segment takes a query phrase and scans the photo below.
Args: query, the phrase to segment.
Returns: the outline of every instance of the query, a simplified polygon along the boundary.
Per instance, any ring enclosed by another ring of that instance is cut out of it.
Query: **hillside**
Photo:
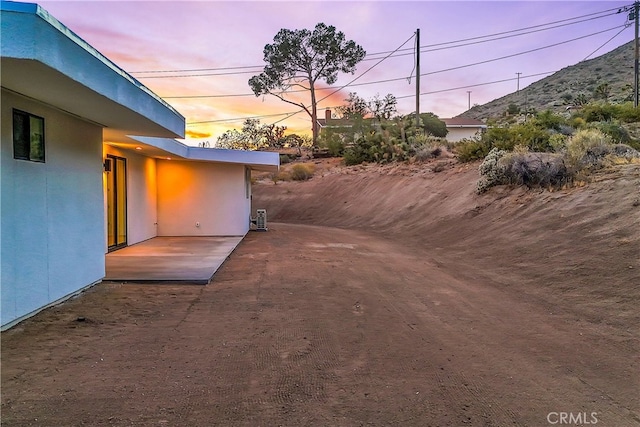
[[[486,121],[490,118],[497,118],[503,116],[510,104],[516,104],[522,111],[533,108],[538,111],[549,109],[555,112],[565,112],[568,106],[573,106],[580,98],[588,100],[594,99],[596,90],[601,84],[607,84],[609,89],[608,101],[613,102],[631,101],[633,92],[634,56],[634,43],[631,41],[603,55],[565,68],[520,90],[520,93],[512,93],[482,105],[475,106],[459,116]]]
[[[602,304],[616,303],[616,316],[639,318],[635,301],[640,299],[640,207],[640,165],[625,165],[596,174],[588,185],[555,192],[519,188],[497,187],[482,195],[475,195],[474,188],[478,177],[477,164],[459,164],[450,159],[443,172],[433,166],[444,162],[424,164],[341,166],[334,159],[316,160],[318,170],[311,180],[304,182],[281,182],[275,185],[270,180],[261,180],[254,186],[253,207],[267,209],[269,221],[317,225],[370,231],[415,247],[418,252],[426,251],[450,273],[471,272],[474,277],[484,275],[504,284],[504,277],[518,277],[510,286],[517,286],[528,294],[535,294],[551,303],[555,292],[561,292],[574,301],[571,310],[577,310],[588,317],[596,294]]]

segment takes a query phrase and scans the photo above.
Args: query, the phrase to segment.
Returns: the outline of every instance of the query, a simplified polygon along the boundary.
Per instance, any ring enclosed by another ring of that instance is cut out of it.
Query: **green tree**
[[[364,118],[369,112],[369,106],[366,100],[358,95],[354,92],[350,92],[348,98],[344,100],[346,104],[342,106],[336,108],[337,112],[343,117],[341,118],[352,120],[350,119]]]
[[[251,150],[257,150],[265,148],[278,148],[282,146],[285,140],[284,135],[286,127],[269,124],[261,125],[259,119],[245,119],[241,132],[235,129],[227,131],[217,139],[216,145],[221,148]]]
[[[364,58],[366,53],[364,49],[351,40],[347,41],[344,34],[332,26],[328,26],[322,23],[318,23],[313,31],[307,29],[299,30],[281,29],[274,38],[274,42],[265,46],[263,51],[265,64],[263,72],[249,80],[249,85],[256,96],[270,94],[285,102],[301,107],[311,117],[313,138],[313,145],[317,145],[318,136],[316,84],[323,81],[328,85],[335,83],[339,72],[346,73],[353,73],[357,64]],[[286,91],[292,87],[298,87],[309,91],[311,100],[310,109],[304,102],[297,102],[286,97]]]
[[[509,115],[515,115],[520,113],[520,111],[521,111],[519,106],[513,103],[511,103],[508,105],[507,112]]]
[[[594,98],[597,99],[601,99],[605,101],[607,101],[610,95],[611,89],[609,84],[605,82],[597,86],[594,90]]]
[[[397,100],[395,96],[389,93],[384,98],[380,98],[379,94],[376,94],[374,98],[369,102],[369,109],[374,117],[380,122],[383,120],[389,120],[393,114],[397,111]]]
[[[448,131],[444,122],[438,118],[438,116],[432,113],[421,113],[420,116],[421,128],[429,135],[436,137],[446,137]]]

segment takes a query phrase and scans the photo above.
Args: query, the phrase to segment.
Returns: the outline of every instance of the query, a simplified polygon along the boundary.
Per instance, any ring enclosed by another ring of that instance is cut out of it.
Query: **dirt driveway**
[[[361,425],[440,426],[558,426],[563,412],[572,415],[575,424],[619,427],[639,425],[636,333],[602,323],[585,322],[563,309],[562,299],[554,306],[471,272],[451,273],[431,261],[427,252],[362,231],[272,223],[268,233],[250,233],[208,286],[101,284],[73,301],[47,311],[2,334],[2,426],[206,426],[217,425],[264,426],[357,426]]]

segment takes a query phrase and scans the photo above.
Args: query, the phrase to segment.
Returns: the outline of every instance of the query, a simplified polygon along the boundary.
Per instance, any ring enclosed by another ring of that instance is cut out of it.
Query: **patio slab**
[[[204,285],[209,283],[217,270],[242,240],[244,236],[231,236],[227,237],[158,237],[106,254],[106,275],[103,281],[113,281],[138,283],[179,282]]]

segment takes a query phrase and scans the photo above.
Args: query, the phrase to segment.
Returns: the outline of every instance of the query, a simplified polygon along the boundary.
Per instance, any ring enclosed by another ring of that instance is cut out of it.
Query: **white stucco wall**
[[[131,245],[155,237],[157,233],[157,181],[156,160],[129,150],[121,150],[105,144],[104,155],[110,154],[125,158],[127,166],[127,244]],[[105,203],[105,216],[106,214],[106,201]]]
[[[463,128],[447,127],[448,132],[446,136],[446,140],[452,142],[457,142],[465,138],[470,139],[481,134],[481,129],[477,128]]]
[[[0,159],[1,259],[0,285],[1,289],[1,323],[5,325],[102,279],[105,273],[103,191],[102,184],[102,128],[2,89],[1,100],[1,155]],[[13,159],[12,112],[13,107],[44,118],[45,122],[45,148],[46,164]]]
[[[249,181],[249,195],[245,179],[245,165],[240,165],[193,161],[157,160],[158,192],[158,236],[179,236],[244,235],[249,229],[249,221],[251,204]],[[196,226],[197,221],[201,226]]]

